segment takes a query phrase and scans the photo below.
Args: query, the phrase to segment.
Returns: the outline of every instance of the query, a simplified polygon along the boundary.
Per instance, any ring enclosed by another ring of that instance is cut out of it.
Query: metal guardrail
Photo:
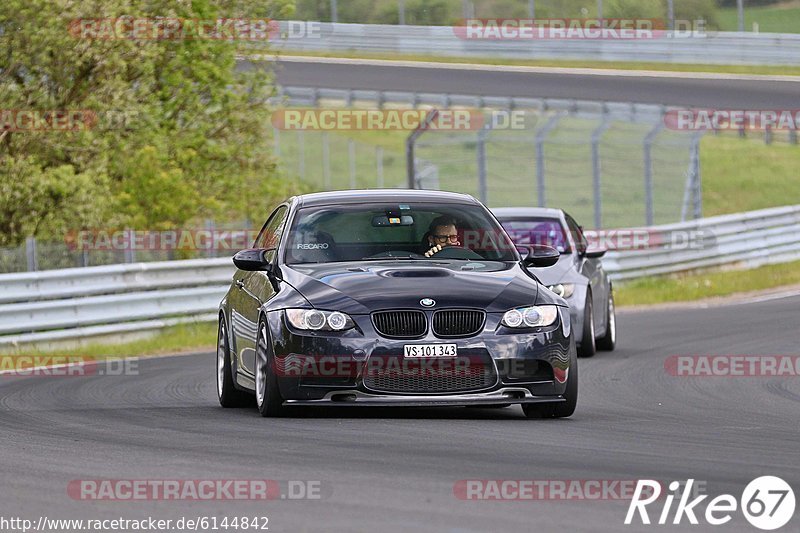
[[[24,343],[65,341],[157,329],[186,321],[212,321],[216,319],[216,309],[227,288],[234,270],[229,258],[118,265],[0,275],[0,346],[7,347]],[[603,261],[613,280],[627,280],[644,276],[680,272],[712,267],[746,268],[800,259],[800,205],[709,218],[649,228],[648,232],[654,235],[689,234],[688,246],[671,249],[667,246],[640,250],[610,252]]]
[[[291,51],[337,52],[356,51],[360,52],[427,55],[431,54],[454,57],[479,57],[521,59],[654,62],[698,64],[800,65],[800,34],[785,34],[737,32],[710,32],[688,35],[667,33],[661,38],[624,40],[604,39],[595,40],[563,39],[519,39],[497,40],[460,38],[453,26],[410,26],[331,23],[319,23],[319,30],[300,38],[285,39],[271,43],[272,49]],[[281,22],[283,32],[287,32],[290,22]]]
[[[641,251],[609,252],[603,262],[614,280],[627,280],[641,277],[717,267],[750,268],[800,259],[800,205],[775,208],[730,215],[725,215],[654,227],[649,230],[662,235],[676,235],[689,236],[688,241],[676,248],[662,246]]]

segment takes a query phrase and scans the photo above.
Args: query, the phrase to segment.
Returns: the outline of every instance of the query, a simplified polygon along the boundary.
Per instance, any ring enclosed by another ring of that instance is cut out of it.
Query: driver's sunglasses
[[[451,242],[457,242],[458,240],[458,235],[456,234],[452,234],[450,235],[433,235],[434,239],[440,242],[444,242],[448,240]]]

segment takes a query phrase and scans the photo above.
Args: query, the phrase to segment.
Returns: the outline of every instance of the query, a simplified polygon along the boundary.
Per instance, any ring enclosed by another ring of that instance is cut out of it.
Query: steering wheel
[[[468,259],[485,260],[482,256],[475,252],[469,249],[457,246],[447,246],[430,256],[431,259]]]

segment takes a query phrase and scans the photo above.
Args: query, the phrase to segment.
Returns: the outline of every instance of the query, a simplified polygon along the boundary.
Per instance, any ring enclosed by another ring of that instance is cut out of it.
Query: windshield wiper
[[[374,261],[395,260],[420,260],[427,259],[424,257],[417,257],[410,255],[406,256],[395,256],[373,257],[365,257],[359,260],[362,261]]]

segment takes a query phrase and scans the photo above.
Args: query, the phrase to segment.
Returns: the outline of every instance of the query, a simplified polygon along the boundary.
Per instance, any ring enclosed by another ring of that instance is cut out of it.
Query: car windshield
[[[366,205],[346,205],[309,207],[298,210],[288,234],[285,259],[286,264],[323,263],[344,261],[405,260],[516,261],[519,257],[511,240],[483,207],[475,204],[397,203],[383,203]]]
[[[552,246],[562,253],[570,253],[569,243],[565,232],[560,220],[556,218],[526,218],[524,219],[501,220],[502,225],[515,244],[521,246],[534,244],[538,244]]]

